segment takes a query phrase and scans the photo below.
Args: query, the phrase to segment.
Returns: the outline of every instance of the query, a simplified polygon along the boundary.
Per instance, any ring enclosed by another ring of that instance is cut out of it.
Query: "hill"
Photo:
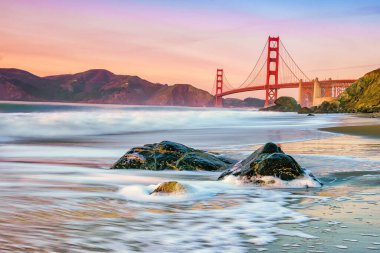
[[[377,69],[366,74],[346,89],[342,94],[332,101],[330,102],[324,101],[320,106],[316,106],[309,109],[307,108],[302,108],[298,113],[309,113],[313,112],[318,113],[337,113],[342,112],[353,113],[358,112],[367,113],[380,112],[380,69]]]
[[[377,69],[366,74],[345,90],[337,99],[339,106],[343,111],[348,112],[380,112],[380,69]]]
[[[122,75],[117,75],[107,70],[99,69],[95,69],[75,74],[70,74],[42,77],[37,76],[23,70],[2,68],[0,71],[0,100],[31,101],[66,102],[97,103],[107,103],[137,105],[170,105],[193,106],[207,106],[212,104],[213,96],[206,91],[194,87],[188,84],[177,84],[173,86],[169,86],[164,84],[152,83],[136,76]]]

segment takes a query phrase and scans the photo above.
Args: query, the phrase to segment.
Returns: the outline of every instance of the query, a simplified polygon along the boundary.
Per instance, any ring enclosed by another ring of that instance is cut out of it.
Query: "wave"
[[[291,113],[261,112],[250,110],[244,110],[226,109],[222,110],[206,108],[181,108],[126,107],[128,108],[94,109],[90,110],[55,112],[11,113],[0,113],[0,138],[59,138],[92,135],[120,134],[125,133],[187,129],[238,128],[266,129],[270,125],[272,130],[284,128],[308,128],[315,128],[320,125],[325,125],[332,120],[328,118],[321,118],[317,119]]]

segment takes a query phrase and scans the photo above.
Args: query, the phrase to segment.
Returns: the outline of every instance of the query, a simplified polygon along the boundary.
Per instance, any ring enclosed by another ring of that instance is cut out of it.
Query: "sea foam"
[[[236,127],[265,128],[270,124],[272,129],[287,127],[315,127],[315,125],[327,123],[326,119],[313,120],[293,114],[289,115],[285,113],[271,112],[262,112],[250,110],[239,110],[229,109],[221,110],[210,108],[180,108],[174,107],[170,108],[166,107],[159,108],[155,107],[127,107],[123,109],[112,108],[94,109],[85,111],[38,112],[28,113],[0,113],[0,129],[2,137],[25,138],[31,137],[36,138],[67,137],[87,135],[115,134],[133,132],[156,131],[175,129],[223,128]],[[276,124],[272,125],[275,120]]]
[[[287,223],[296,223],[308,221],[309,217],[286,207],[287,199],[291,194],[286,192],[261,188],[250,185],[240,185],[224,181],[180,181],[188,191],[184,194],[172,195],[148,195],[158,185],[132,185],[121,188],[119,192],[128,200],[133,201],[132,205],[141,207],[140,211],[136,215],[136,220],[131,224],[132,229],[125,233],[124,238],[132,243],[127,246],[127,250],[132,250],[142,246],[145,251],[159,250],[166,252],[187,252],[199,249],[207,249],[211,252],[219,251],[238,252],[244,252],[247,244],[265,245],[277,239],[278,235],[292,236],[312,239],[316,237],[297,230],[280,229],[276,224]]]

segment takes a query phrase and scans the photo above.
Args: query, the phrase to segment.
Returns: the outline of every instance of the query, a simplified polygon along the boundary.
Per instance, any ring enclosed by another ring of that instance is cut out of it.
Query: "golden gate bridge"
[[[279,89],[298,88],[298,103],[302,106],[309,107],[313,105],[318,105],[324,101],[328,101],[338,96],[349,86],[357,80],[352,79],[340,80],[334,80],[330,79],[321,81],[316,78],[312,80],[304,73],[294,60],[282,42],[279,37],[269,37],[263,49],[251,72],[245,80],[238,86],[234,86],[230,84],[223,69],[217,69],[214,86],[215,90],[214,103],[215,107],[223,107],[223,96],[235,94],[244,92],[261,90],[265,90],[265,106],[272,105],[277,98]]]

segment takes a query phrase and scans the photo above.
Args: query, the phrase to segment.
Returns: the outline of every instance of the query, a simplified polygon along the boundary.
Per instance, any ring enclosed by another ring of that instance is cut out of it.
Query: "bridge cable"
[[[285,61],[281,55],[279,55],[281,59],[289,70],[293,75],[295,78],[298,78],[296,75]]]
[[[310,79],[301,69],[294,60],[288,51],[285,46],[280,39],[280,42],[285,51],[289,56],[290,58],[298,69],[309,82],[310,80]],[[297,76],[296,77],[297,79]]]
[[[266,65],[267,61],[268,60],[265,60],[259,71],[255,77],[253,78],[252,82],[247,85],[246,87],[250,86],[252,83],[253,85],[253,83],[258,77],[264,67]]]
[[[242,83],[238,88],[241,88],[249,79],[253,73],[257,66],[267,46],[268,42],[268,40],[267,40],[261,52],[259,57],[256,62],[253,68],[247,78]],[[259,73],[261,70],[260,68]],[[257,74],[256,77],[257,79]]]
[[[231,89],[229,90],[234,90],[234,88],[229,82],[225,74],[223,76],[225,80],[224,80],[227,87]]]

